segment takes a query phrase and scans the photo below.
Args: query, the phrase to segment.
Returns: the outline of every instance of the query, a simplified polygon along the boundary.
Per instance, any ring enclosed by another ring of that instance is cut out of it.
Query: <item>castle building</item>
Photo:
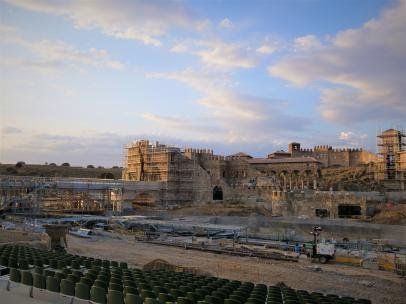
[[[350,148],[339,149],[335,149],[331,146],[326,145],[316,146],[312,149],[302,149],[300,143],[294,142],[289,144],[288,148],[288,152],[291,157],[312,157],[320,161],[323,167],[351,167],[377,161],[377,156],[373,153],[365,151],[361,148],[352,149]]]

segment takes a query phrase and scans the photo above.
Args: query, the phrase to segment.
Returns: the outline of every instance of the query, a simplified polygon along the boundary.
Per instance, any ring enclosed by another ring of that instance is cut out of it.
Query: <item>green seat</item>
[[[46,288],[46,277],[41,274],[35,273],[34,272],[33,279],[33,286],[37,288],[44,289]]]
[[[0,265],[7,267],[8,265],[8,257],[4,256],[1,256],[0,259]]]
[[[58,260],[54,259],[50,259],[49,262],[49,266],[52,268],[57,269],[58,267]]]
[[[47,276],[46,281],[46,289],[53,292],[59,292],[60,290],[60,280],[58,278],[51,276]]]
[[[61,280],[60,288],[60,292],[63,294],[71,296],[74,296],[75,294],[75,283],[68,279],[65,279]]]
[[[119,291],[115,290],[109,290],[107,296],[107,304],[123,304],[123,293]]]
[[[111,283],[109,285],[109,289],[114,290],[121,291],[119,292],[123,291],[123,286],[121,284]]]
[[[107,283],[105,281],[99,280],[98,279],[94,281],[93,286],[101,287],[102,288],[106,290],[107,290]]]
[[[146,304],[158,304],[158,301],[154,298],[145,298],[143,303]]]
[[[142,289],[140,293],[140,296],[145,300],[147,298],[156,298],[156,296],[154,292],[150,290]]]
[[[171,295],[164,293],[159,293],[158,297],[158,301],[163,304],[167,302],[173,302],[174,300],[174,299]]]
[[[22,271],[21,274],[21,283],[22,283],[26,285],[32,286],[33,284],[33,276],[31,272],[27,270],[28,271]]]
[[[138,291],[136,287],[130,286],[125,286],[123,291],[125,295],[126,294],[129,293],[131,294],[138,295]]]
[[[60,269],[64,269],[66,265],[65,261],[61,260],[57,260],[57,268]]]
[[[90,289],[88,285],[80,282],[75,284],[75,297],[86,300],[89,300],[90,298]]]
[[[71,281],[76,283],[79,282],[80,279],[81,278],[73,274],[68,274],[67,279],[71,280]]]
[[[179,304],[191,304],[195,303],[195,302],[186,297],[178,297],[176,302]]]
[[[143,300],[142,299],[139,295],[128,293],[126,293],[125,296],[125,304],[143,304]]]
[[[90,291],[90,300],[97,303],[105,304],[106,302],[106,291],[104,288],[97,286],[93,285]]]
[[[92,286],[94,281],[89,278],[85,277],[81,277],[80,280],[80,282],[89,286]]]
[[[11,268],[16,268],[18,267],[18,263],[16,258],[9,258],[8,263],[8,267]]]
[[[55,274],[55,272],[51,270],[47,269],[46,268],[43,272],[43,275],[46,277],[50,276],[54,276]]]
[[[21,282],[21,274],[20,270],[19,270],[15,268],[10,268],[10,280],[16,282]]]
[[[39,266],[36,266],[34,269],[34,273],[41,274],[42,276],[43,272],[43,267]]]
[[[61,272],[56,272],[54,276],[55,277],[59,279],[59,280],[66,279],[67,276],[63,273]]]
[[[29,269],[29,265],[27,260],[25,259],[20,259],[18,263],[19,269],[22,270],[27,270]]]

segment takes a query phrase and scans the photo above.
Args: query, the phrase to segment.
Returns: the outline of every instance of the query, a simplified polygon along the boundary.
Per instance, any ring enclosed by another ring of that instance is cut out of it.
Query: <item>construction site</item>
[[[22,302],[43,303],[72,303],[88,301],[99,303],[161,303],[165,302],[226,304],[263,303],[404,303],[406,266],[406,172],[404,131],[389,129],[378,134],[378,155],[360,149],[337,149],[324,145],[313,149],[301,148],[299,143],[291,143],[286,151],[276,151],[263,158],[255,158],[242,152],[227,156],[217,155],[210,149],[181,148],[140,140],[126,146],[121,178],[70,177],[57,175],[55,168],[52,176],[25,176],[17,173],[0,175],[0,210],[2,214],[0,237],[2,274],[0,278],[1,296],[17,295]],[[122,279],[115,296],[106,285],[105,293],[96,294],[96,277],[100,272],[116,270],[131,277],[143,269],[146,282],[150,282],[150,276],[189,274],[196,278],[210,278],[224,282],[251,282],[253,288],[265,289],[263,297],[248,296],[237,299],[228,293],[221,296],[213,291],[201,295],[192,290],[178,294],[179,285],[160,290],[136,280],[131,283],[136,290],[128,293]],[[66,261],[66,265],[60,267],[51,260],[58,257]],[[75,270],[78,281],[65,282]],[[286,292],[293,294],[291,302],[286,300]],[[126,265],[117,269],[117,259]],[[40,280],[22,278],[30,274]],[[275,288],[277,296],[269,294]]]

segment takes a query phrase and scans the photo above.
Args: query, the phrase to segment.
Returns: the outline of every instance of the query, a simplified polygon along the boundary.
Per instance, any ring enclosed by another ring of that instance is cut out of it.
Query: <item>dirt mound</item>
[[[381,191],[385,189],[382,184],[374,180],[373,167],[366,165],[360,165],[360,166],[348,168],[326,168],[322,169],[321,174],[321,180],[319,186],[324,190],[329,190],[331,187],[333,190],[356,191]]]
[[[399,204],[395,205],[391,204],[386,204],[381,210],[381,211],[372,218],[371,222],[381,224],[406,224],[406,204]]]

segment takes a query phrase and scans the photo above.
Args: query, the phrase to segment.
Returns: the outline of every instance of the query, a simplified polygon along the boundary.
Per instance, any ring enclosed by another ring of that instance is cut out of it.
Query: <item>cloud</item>
[[[213,39],[197,40],[185,40],[176,44],[170,49],[172,52],[192,54],[200,58],[201,62],[208,67],[226,70],[241,68],[246,69],[255,67],[258,63],[257,55],[255,51],[242,43],[236,42],[228,42],[224,41],[219,38],[211,38]]]
[[[40,0],[5,0],[10,4],[32,11],[66,17],[71,20],[76,28],[90,30],[99,30],[106,35],[121,39],[137,40],[147,45],[160,46],[162,43],[160,39],[172,28],[180,28],[198,31],[203,30],[211,24],[208,20],[200,20],[183,6],[181,1],[157,0],[153,1],[131,0],[123,0],[119,1],[109,0],[87,1],[74,0],[66,1]]]
[[[219,40],[210,40],[206,41],[201,41],[197,44],[202,47],[197,53],[203,63],[207,64],[211,66],[216,66],[226,68],[251,68],[257,65],[257,59],[256,59],[253,51],[249,48],[237,43],[227,43],[223,41]]]
[[[5,135],[9,135],[18,134],[22,132],[22,130],[18,128],[11,126],[7,126],[0,129],[1,130],[1,134]]]
[[[208,125],[213,125],[224,131],[216,132],[216,138],[221,138],[222,141],[232,143],[239,141],[242,143],[256,143],[268,140],[275,140],[282,141],[286,139],[285,135],[292,132],[303,131],[311,124],[307,119],[286,113],[283,105],[283,101],[276,99],[255,96],[238,92],[230,79],[230,75],[226,73],[221,73],[210,70],[200,70],[186,69],[186,70],[168,73],[160,73],[148,74],[149,77],[175,80],[183,83],[191,87],[205,95],[201,98],[195,100],[196,104],[202,107]],[[177,129],[184,122],[177,120],[175,121],[166,119],[164,121],[166,127]],[[294,124],[290,123],[295,120]]]
[[[385,11],[377,18],[366,22],[362,27],[343,31],[330,38],[323,41],[312,35],[300,37],[294,41],[294,52],[275,63],[268,68],[270,75],[282,78],[297,86],[303,86],[314,85],[320,89],[321,95],[319,109],[323,118],[330,122],[347,123],[379,119],[384,120],[402,120],[406,115],[406,108],[404,100],[406,93],[406,84],[405,80],[406,60],[406,1],[402,0]]]
[[[185,43],[179,43],[175,45],[170,49],[171,52],[178,53],[185,53],[190,51],[190,50],[187,44]]]
[[[341,131],[339,135],[339,140],[341,141],[342,145],[347,147],[349,146],[356,147],[360,147],[364,146],[364,142],[368,139],[368,135],[363,133],[359,133],[351,131]]]
[[[159,125],[160,127],[165,128],[173,129],[181,131],[183,133],[193,133],[192,136],[195,136],[197,132],[200,135],[210,135],[214,132],[221,132],[222,130],[217,126],[212,126],[193,120],[179,117],[167,116],[159,115],[151,113],[144,113],[140,116],[149,122],[153,122]]]
[[[309,51],[317,49],[321,47],[322,45],[318,38],[316,36],[312,35],[307,35],[305,36],[299,37],[295,39],[294,44],[294,50],[297,51]]]
[[[234,26],[233,22],[228,18],[224,18],[219,24],[219,27],[223,29],[232,29]]]
[[[102,49],[91,48],[83,50],[78,48],[63,41],[53,41],[45,40],[33,42],[25,39],[14,33],[8,35],[4,35],[1,43],[16,45],[25,49],[31,53],[31,56],[26,56],[26,58],[15,58],[13,57],[3,58],[2,65],[15,66],[45,70],[54,70],[65,66],[77,69],[83,69],[84,66],[88,66],[96,68],[105,68],[119,70],[124,69],[125,65],[121,62],[110,58],[110,54],[106,50]]]
[[[283,45],[281,41],[278,39],[267,36],[262,43],[256,50],[256,52],[263,55],[267,55],[272,54],[281,49],[282,49]]]

